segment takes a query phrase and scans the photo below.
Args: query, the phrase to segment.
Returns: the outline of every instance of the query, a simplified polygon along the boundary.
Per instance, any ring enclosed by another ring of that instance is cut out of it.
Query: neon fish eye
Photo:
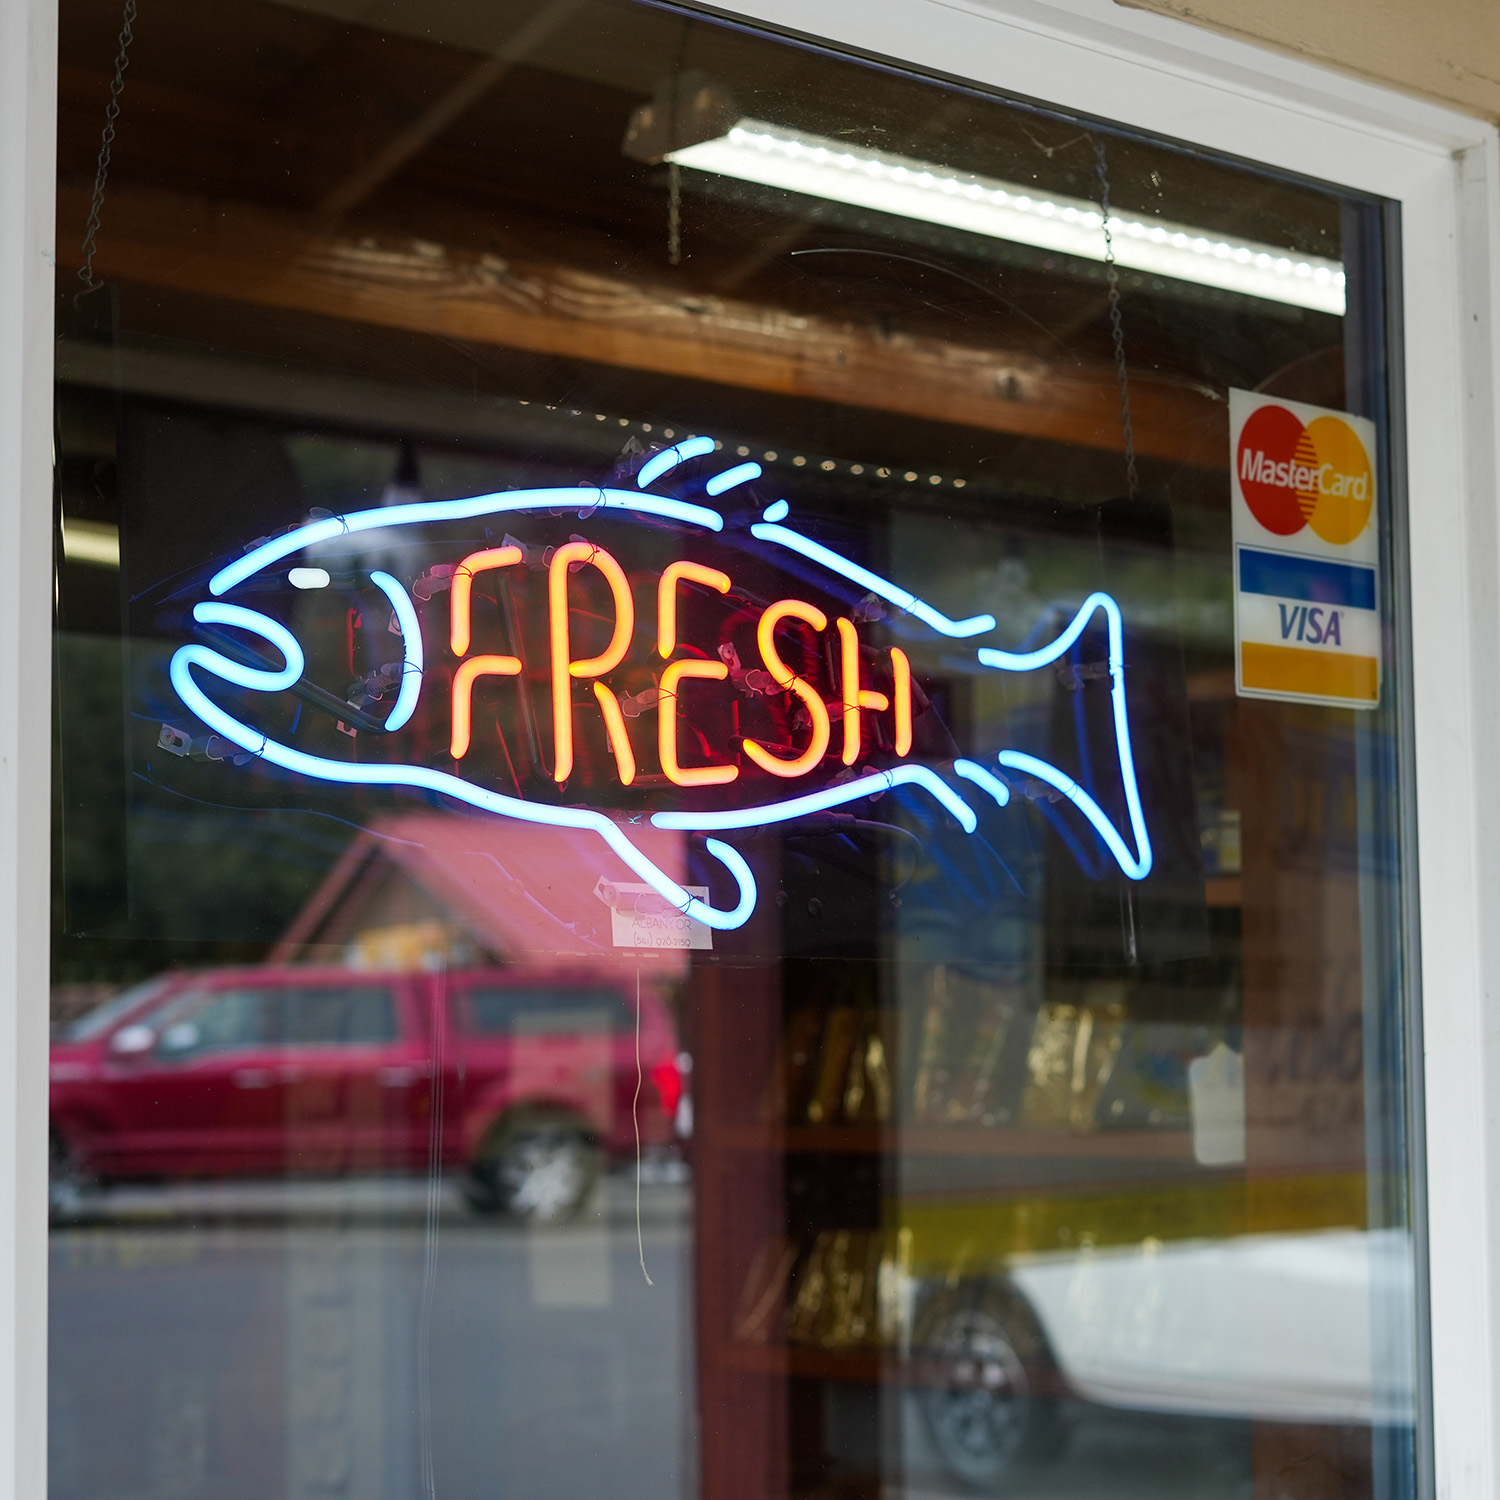
[[[318,567],[296,567],[289,570],[288,580],[294,588],[301,590],[313,590],[326,588],[330,585],[331,579],[328,570]]]

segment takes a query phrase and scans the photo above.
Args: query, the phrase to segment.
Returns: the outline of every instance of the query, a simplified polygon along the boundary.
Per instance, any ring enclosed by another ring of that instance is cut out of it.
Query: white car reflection
[[[912,1394],[940,1466],[970,1487],[990,1493],[1017,1469],[1056,1465],[1076,1424],[1106,1408],[1175,1418],[1401,1427],[1414,1421],[1413,1276],[1410,1235],[1406,1231],[1342,1229],[1078,1249],[1015,1257],[1005,1275],[913,1284]]]
[[[1412,1358],[1403,1331],[1410,1327],[1413,1287],[1410,1235],[1405,1231],[1330,1230],[1310,1233],[1247,1235],[1223,1240],[1144,1244],[1032,1256],[1013,1264],[1010,1278],[1034,1311],[1066,1385],[1085,1399],[1116,1406],[1172,1413],[1315,1423],[1407,1424],[1414,1418]]]

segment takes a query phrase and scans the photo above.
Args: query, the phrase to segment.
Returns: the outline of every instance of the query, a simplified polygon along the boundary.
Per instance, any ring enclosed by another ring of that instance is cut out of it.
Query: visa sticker
[[[1238,695],[1369,709],[1378,705],[1381,690],[1382,644],[1379,587],[1379,506],[1376,488],[1374,423],[1349,414],[1233,389],[1229,392],[1235,586],[1236,684]]]

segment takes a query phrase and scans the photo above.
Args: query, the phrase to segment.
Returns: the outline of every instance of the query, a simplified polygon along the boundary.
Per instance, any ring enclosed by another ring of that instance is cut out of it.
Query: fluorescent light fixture
[[[120,564],[119,529],[113,524],[65,518],[62,524],[63,555],[69,562],[79,562],[117,568]]]
[[[743,118],[726,134],[669,152],[664,159],[685,167],[1095,261],[1105,260],[1104,221],[1098,204],[1049,193]],[[1109,221],[1116,263],[1145,273],[1339,315],[1345,312],[1345,276],[1341,263],[1167,221],[1114,212]]]

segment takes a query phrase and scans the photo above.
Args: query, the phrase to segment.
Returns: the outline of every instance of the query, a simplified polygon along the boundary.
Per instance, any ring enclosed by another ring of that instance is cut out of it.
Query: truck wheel
[[[97,1198],[99,1187],[98,1181],[82,1170],[78,1163],[76,1155],[64,1136],[54,1129],[49,1136],[49,1216],[54,1221],[66,1222],[86,1216]]]
[[[466,1192],[470,1203],[479,1212],[500,1213],[523,1223],[563,1223],[575,1217],[585,1204],[601,1171],[601,1154],[584,1130],[573,1124],[530,1121],[503,1128],[483,1147],[472,1168]]]
[[[992,1493],[1015,1469],[1056,1458],[1065,1435],[1056,1410],[1060,1387],[1045,1341],[1031,1310],[1012,1288],[989,1281],[954,1287],[938,1286],[918,1310],[911,1353],[916,1364],[916,1399],[937,1456],[951,1475],[973,1489]]]

